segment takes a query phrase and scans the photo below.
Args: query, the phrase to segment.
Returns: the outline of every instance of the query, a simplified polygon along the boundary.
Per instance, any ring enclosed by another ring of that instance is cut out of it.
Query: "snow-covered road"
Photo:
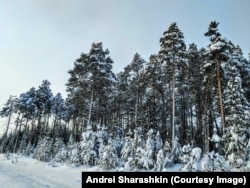
[[[11,160],[6,160],[5,158],[1,153],[0,158],[0,187],[3,188],[81,188],[81,175],[82,169],[77,167],[71,168],[67,166],[62,166],[53,167],[47,163],[44,163],[31,158],[27,158],[19,156],[17,158],[17,162],[13,164]]]

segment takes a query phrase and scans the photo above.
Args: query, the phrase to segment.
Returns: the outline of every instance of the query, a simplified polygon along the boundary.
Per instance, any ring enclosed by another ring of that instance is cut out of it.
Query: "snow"
[[[4,155],[5,154],[0,154],[0,182],[1,188],[36,188],[45,187],[56,188],[54,187],[66,188],[70,187],[74,188],[81,187],[81,172],[83,169],[79,167],[74,167],[74,168],[60,164],[58,162],[58,166],[54,167],[49,163],[45,163],[34,159],[29,157],[25,157],[17,155],[14,155],[18,162],[13,162],[11,159],[7,160]]]
[[[81,172],[84,171],[100,171],[100,169],[98,170],[97,167],[89,168],[84,169],[83,167],[71,167],[63,164],[57,163],[55,167],[50,163],[41,162],[32,158],[25,157],[16,155],[17,163],[10,160],[5,159],[4,155],[2,153],[0,156],[0,180],[1,188],[6,188],[10,187],[12,188],[19,187],[26,188],[30,187],[34,188],[35,187],[60,187],[64,188],[69,187],[81,187]]]
[[[225,45],[225,43],[220,41],[217,42],[213,44],[211,44],[210,49],[210,51],[214,51],[221,50],[221,47],[222,49]]]
[[[97,166],[91,167],[76,166],[72,166],[61,163],[53,163],[42,162],[30,157],[26,157],[16,154],[9,159],[6,159],[5,154],[0,154],[0,187],[3,188],[46,188],[44,187],[51,188],[81,188],[81,172],[87,172],[87,171],[91,172],[104,171],[104,170]],[[162,171],[168,171],[173,172],[179,170],[182,164],[176,164]]]

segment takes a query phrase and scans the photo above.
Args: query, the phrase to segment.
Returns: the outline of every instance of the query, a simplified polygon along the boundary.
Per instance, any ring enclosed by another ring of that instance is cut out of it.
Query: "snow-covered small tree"
[[[102,156],[105,146],[103,142],[103,139],[98,139],[98,149],[97,156],[98,160],[100,160],[100,156]]]
[[[81,156],[82,163],[85,165],[89,165],[92,166],[96,164],[97,156],[97,154],[95,150],[96,142],[96,138],[97,140],[95,133],[93,131],[91,125],[87,126],[87,130],[86,131],[82,133],[82,141],[80,142]]]
[[[135,158],[134,157],[134,153],[133,142],[131,138],[129,137],[125,137],[125,142],[123,147],[121,151],[121,159],[126,162],[126,160],[127,162],[129,157]]]
[[[154,137],[153,132],[154,134],[153,129],[150,129],[147,133],[147,137],[148,135],[146,142],[146,146],[145,148],[147,157],[151,158],[149,159],[154,159],[155,145]]]
[[[173,160],[171,156],[171,150],[172,152],[171,146],[168,140],[166,140],[163,147],[164,156],[165,156],[164,164],[164,168],[166,168],[172,165],[173,164]]]
[[[102,143],[105,145],[107,145],[109,139],[109,135],[107,131],[107,127],[106,126],[102,126],[98,125],[97,128],[98,128],[97,133],[98,140],[102,140]]]
[[[56,154],[55,159],[56,162],[66,162],[68,158],[68,151],[66,147],[67,146],[63,146],[60,151]]]
[[[52,156],[52,140],[48,137],[46,137],[44,138],[38,142],[38,144],[34,151],[33,158],[35,158],[41,161],[43,161],[47,162],[51,160]]]
[[[158,153],[163,147],[163,142],[159,131],[157,131],[157,133],[155,137],[155,152]]]
[[[135,169],[135,162],[133,158],[131,157],[129,157],[127,161],[125,163],[123,169],[123,171],[129,171],[127,172],[131,171],[134,171]]]
[[[124,144],[124,140],[122,139],[124,139],[122,134],[120,132],[119,134],[120,130],[121,129],[116,130],[118,131],[118,134],[117,133],[113,140],[114,144],[115,147],[117,151],[117,155],[120,160],[121,154],[121,152]],[[99,142],[99,146],[100,148],[100,144]]]
[[[157,154],[156,158],[156,162],[155,169],[157,171],[162,171],[165,167],[165,158],[163,149],[160,149]]]
[[[198,147],[191,148],[190,144],[187,144],[182,147],[182,156],[181,158],[183,166],[179,169],[182,171],[191,172],[198,172],[202,171],[201,163],[202,149]]]
[[[118,160],[116,148],[114,146],[112,142],[112,139],[109,139],[108,144],[104,147],[101,157],[100,155],[99,166],[102,167],[102,168],[107,170],[114,169],[116,168],[118,164]]]
[[[92,145],[90,142],[88,142],[84,144],[81,143],[81,147],[80,145],[81,151],[81,158],[83,165],[85,165],[92,166],[96,164],[97,159],[97,155],[95,151],[93,150]]]
[[[32,142],[29,142],[25,150],[24,154],[25,156],[29,156],[33,155],[34,150],[34,146],[30,143]]]
[[[57,155],[58,152],[61,152],[61,149],[66,147],[65,144],[61,138],[56,138],[55,143],[53,145],[53,156]]]
[[[133,146],[136,150],[138,147],[143,147],[144,146],[144,142],[142,137],[141,130],[140,132],[137,128],[134,130],[133,141]]]
[[[240,171],[245,168],[246,163],[245,156],[246,158],[245,152],[246,154],[247,145],[246,145],[243,143],[241,143],[241,130],[237,127],[231,127],[230,133],[229,136],[225,137],[227,138],[225,155],[228,162],[231,168],[232,168],[236,171]]]
[[[225,93],[226,99],[225,103],[226,115],[226,122],[228,126],[225,132],[223,140],[224,140],[224,146],[226,158],[230,158],[230,163],[236,163],[232,166],[239,165],[240,157],[243,161],[247,160],[246,155],[247,151],[246,150],[250,133],[248,132],[248,128],[250,124],[250,105],[244,95],[244,91],[242,88],[242,80],[239,71],[236,65],[240,61],[236,61],[235,58],[232,58],[228,66],[230,66],[229,68],[228,75],[230,75],[228,82],[228,87]]]
[[[171,157],[173,161],[173,163],[181,163],[182,149],[180,144],[179,141],[178,137],[176,136],[175,138],[173,147],[171,153]]]
[[[55,161],[58,162],[66,162],[68,158],[68,151],[67,147],[61,139],[57,139],[54,145],[54,151],[53,149]]]
[[[153,132],[153,129],[150,129],[147,133],[147,138],[145,148],[140,148],[142,147],[137,148],[135,154],[136,152],[135,161],[137,162],[135,162],[138,169],[148,170],[154,168],[155,164],[154,158],[155,144]]]
[[[147,150],[142,148],[137,148],[135,156],[135,161],[136,169],[140,170],[144,170],[148,171],[149,170],[154,169],[155,165],[155,163],[153,159]]]
[[[77,142],[74,143],[70,143],[72,144],[68,145],[69,150],[68,152],[69,158],[69,162],[73,164],[75,166],[79,166],[81,163],[81,158],[80,154],[79,143],[75,143]]]

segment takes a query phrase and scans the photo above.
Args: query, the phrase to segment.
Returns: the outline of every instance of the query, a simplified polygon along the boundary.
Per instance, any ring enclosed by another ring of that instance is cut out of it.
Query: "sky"
[[[183,34],[187,46],[192,43],[197,44],[198,48],[205,47],[209,44],[209,39],[203,35],[207,30],[210,22],[216,20],[219,24],[219,32],[225,37],[241,47],[246,58],[247,58],[250,51],[250,26],[249,22],[250,14],[250,0],[215,0],[44,0],[40,1],[34,0],[0,0],[0,111],[11,95],[19,97],[20,94],[26,92],[32,87],[38,88],[42,83],[43,80],[48,80],[51,84],[51,88],[54,95],[60,92],[65,99],[67,95],[65,85],[69,78],[68,70],[72,69],[76,59],[79,58],[81,53],[88,53],[93,42],[103,42],[103,48],[110,50],[110,55],[114,62],[113,67],[113,72],[117,73],[123,71],[124,67],[130,63],[135,53],[139,53],[147,62],[151,54],[156,54],[160,48],[159,40],[163,36],[163,32],[167,30],[171,23],[176,22]]]

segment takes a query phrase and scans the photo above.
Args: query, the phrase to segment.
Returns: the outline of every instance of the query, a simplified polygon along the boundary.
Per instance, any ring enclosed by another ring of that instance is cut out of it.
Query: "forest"
[[[158,53],[151,55],[147,61],[143,59],[139,53],[135,52],[132,61],[120,72],[115,74],[112,70],[114,62],[109,54],[109,50],[104,48],[102,42],[92,43],[89,52],[83,52],[73,62],[72,69],[68,70],[69,77],[66,85],[67,97],[63,98],[61,93],[53,94],[50,87],[51,83],[44,79],[38,88],[33,87],[18,96],[10,96],[0,111],[0,116],[7,119],[5,132],[0,139],[0,152],[8,156],[12,153],[17,153],[47,162],[52,161],[65,162],[76,165],[84,165],[91,166],[98,165],[106,169],[115,169],[122,168],[132,171],[144,170],[161,171],[176,163],[184,164],[181,171],[250,171],[250,60],[244,57],[241,47],[227,39],[218,30],[219,21],[211,21],[203,35],[209,40],[209,46],[198,49],[196,43],[185,44],[184,35],[176,22],[171,23],[160,39]],[[197,168],[197,161],[203,161],[202,166]],[[10,129],[11,125],[15,129]]]

